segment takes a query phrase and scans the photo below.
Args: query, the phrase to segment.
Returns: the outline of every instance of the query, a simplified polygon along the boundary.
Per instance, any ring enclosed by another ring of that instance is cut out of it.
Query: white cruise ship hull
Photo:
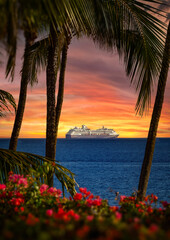
[[[119,135],[112,136],[104,135],[101,136],[97,135],[66,135],[66,139],[114,139],[118,137]]]

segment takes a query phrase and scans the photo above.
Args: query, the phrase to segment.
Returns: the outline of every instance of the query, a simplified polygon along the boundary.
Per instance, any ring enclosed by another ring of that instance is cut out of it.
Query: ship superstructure
[[[75,127],[67,132],[66,137],[68,139],[84,138],[85,139],[93,138],[110,139],[117,138],[119,135],[112,129],[105,128],[104,126],[101,128],[94,130],[89,129],[86,125],[82,125],[82,127],[81,128]]]

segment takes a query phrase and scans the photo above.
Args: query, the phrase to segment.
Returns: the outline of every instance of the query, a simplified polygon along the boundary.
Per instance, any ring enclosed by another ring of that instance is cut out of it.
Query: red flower
[[[100,206],[102,204],[102,200],[100,199],[94,199],[93,201],[93,205],[96,206]]]
[[[14,210],[16,212],[20,211],[19,210],[18,207],[15,207]]]
[[[20,206],[23,202],[24,204],[24,199],[20,198],[12,198],[10,201],[11,204],[16,206]]]
[[[6,189],[6,185],[4,184],[0,184],[0,190],[5,190]]]
[[[153,233],[158,231],[159,227],[155,224],[151,224],[151,226],[149,228],[150,232],[152,232]]]
[[[83,227],[77,230],[77,236],[80,238],[84,238],[88,233],[90,229],[89,226],[85,225]]]
[[[94,195],[92,194],[87,198],[89,199],[93,199],[94,197]]]
[[[82,200],[82,194],[80,193],[76,193],[73,198],[74,198],[75,201],[80,200]]]
[[[153,210],[151,206],[149,206],[147,210],[148,213],[153,213]]]
[[[20,207],[20,211],[23,212],[24,212],[25,208],[24,210],[24,207]]]
[[[148,196],[144,198],[144,201],[147,202],[148,200]]]
[[[87,189],[85,188],[79,188],[79,191],[84,194],[88,193],[87,192]]]
[[[113,206],[109,208],[111,209],[110,210],[114,212],[118,210],[120,208],[117,206]]]
[[[158,199],[158,198],[155,194],[154,196],[154,201],[157,201]]]
[[[140,208],[139,207],[138,212],[143,213],[144,211],[144,210]]]
[[[23,194],[17,191],[16,193],[15,191],[15,196],[21,198],[25,197],[23,195]]]
[[[165,207],[166,208],[169,204],[167,201],[161,201],[161,202],[164,208]]]
[[[90,207],[93,205],[93,200],[91,199],[87,199],[86,202],[87,202],[87,206]]]
[[[26,224],[32,226],[36,225],[35,224],[39,222],[39,219],[33,215],[34,214],[29,213],[26,220]]]

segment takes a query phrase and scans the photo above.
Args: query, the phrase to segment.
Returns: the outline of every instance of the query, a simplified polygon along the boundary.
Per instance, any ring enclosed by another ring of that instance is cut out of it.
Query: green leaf
[[[53,168],[53,172],[62,185],[62,187],[64,186],[68,192],[73,195],[76,193],[75,187],[77,184],[75,180],[74,175],[71,171],[64,167],[58,162],[54,162],[54,161],[48,158],[44,157],[34,154],[22,152],[12,151],[13,150],[0,149],[0,182],[2,183],[7,181],[9,171],[11,171],[16,174],[28,174],[33,173],[33,174],[37,179],[37,176],[36,171],[39,175],[37,180],[41,182],[42,183],[47,183],[47,173],[46,168],[50,166],[52,170]]]

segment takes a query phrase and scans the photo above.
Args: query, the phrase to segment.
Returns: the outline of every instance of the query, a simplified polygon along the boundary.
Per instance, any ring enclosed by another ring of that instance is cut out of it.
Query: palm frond
[[[10,76],[11,81],[13,81],[14,77],[15,67],[16,56],[17,40],[17,9],[16,4],[17,6],[17,1],[15,0],[12,1],[8,0],[6,1],[7,17],[7,45],[6,43],[8,55],[8,59],[6,67],[6,77]]]
[[[159,5],[161,1],[157,0],[153,1],[121,0],[115,0],[109,1],[106,0],[104,8],[108,11],[111,18],[110,35],[114,40],[109,42],[117,49],[120,56],[124,55],[124,59],[126,70],[127,75],[131,76],[131,82],[136,86],[136,90],[140,93],[136,105],[136,112],[142,115],[145,109],[146,111],[150,105],[151,93],[155,80],[157,80],[159,75],[161,65],[165,35],[166,24],[165,24],[160,20],[153,15],[159,7],[156,8],[155,4]],[[160,15],[164,16],[164,12],[159,12]]]
[[[68,192],[69,191],[73,196],[75,192],[76,192],[75,187],[77,184],[75,180],[74,175],[71,171],[64,167],[58,162],[57,161],[54,165],[54,161],[49,159],[49,158],[44,157],[34,154],[22,152],[12,151],[13,150],[0,149],[0,182],[5,182],[8,178],[8,172],[11,171],[14,173],[19,174],[28,174],[33,173],[34,177],[38,176],[38,180],[43,183],[47,183],[47,172],[52,171],[60,182],[64,190],[64,186]]]
[[[0,89],[0,117],[5,116],[4,110],[5,111],[6,110],[11,111],[11,110],[9,106],[10,104],[14,109],[16,112],[16,105],[14,97],[9,93],[5,91]]]
[[[166,25],[154,15],[157,14],[161,17],[166,17],[166,13],[159,10],[159,6],[163,2],[159,0],[144,1],[136,0],[106,0],[102,1],[96,0],[83,0],[53,1],[49,1],[43,0],[44,7],[55,27],[67,29],[69,35],[74,30],[75,34],[82,32],[93,39],[100,47],[105,48],[110,51],[114,48],[118,51],[120,57],[124,56],[124,60],[127,74],[131,77],[131,82],[135,85],[139,95],[136,106],[136,111],[142,115],[145,109],[149,108],[152,88],[159,75],[165,38]],[[130,33],[135,34],[135,38],[139,39],[140,43],[134,41],[134,38],[130,36]]]
[[[24,69],[22,68],[21,72],[22,72],[27,75],[26,78],[27,78],[29,83],[32,85],[37,82],[37,72],[45,68],[47,60],[47,50],[49,43],[49,39],[47,38],[45,38],[36,42],[25,51],[24,58],[25,64],[23,65]],[[25,68],[29,68],[28,71]]]

